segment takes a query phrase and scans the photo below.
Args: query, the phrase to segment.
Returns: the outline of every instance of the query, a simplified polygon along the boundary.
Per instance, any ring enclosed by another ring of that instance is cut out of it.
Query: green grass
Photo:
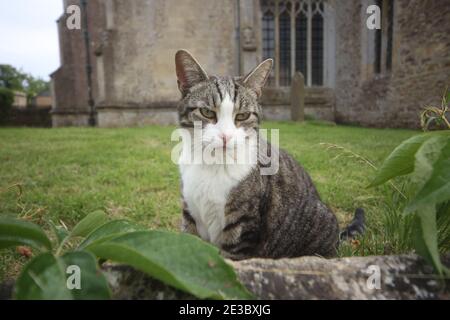
[[[98,209],[105,210],[110,217],[131,219],[148,227],[176,230],[180,221],[180,196],[178,167],[170,161],[171,148],[177,143],[169,141],[173,127],[154,126],[142,128],[109,129],[79,128],[45,129],[0,128],[0,214],[12,214],[38,223],[48,228],[46,221],[51,220],[71,226],[88,213]],[[323,199],[336,213],[342,226],[349,222],[356,207],[363,207],[366,211],[369,229],[359,243],[346,244],[341,248],[340,255],[393,253],[408,250],[409,246],[401,246],[392,236],[401,223],[398,218],[387,213],[396,211],[390,199],[396,192],[390,187],[370,189],[365,188],[375,172],[366,162],[337,150],[328,150],[322,143],[334,144],[347,148],[369,160],[377,166],[402,141],[417,133],[409,130],[370,129],[354,127],[335,126],[311,122],[301,124],[285,122],[281,123],[270,122],[265,127],[280,129],[280,145],[294,156],[308,171],[316,184]],[[15,275],[26,260],[13,250],[7,250],[0,253],[0,279]],[[386,222],[394,230],[386,237]],[[7,188],[17,184],[23,189],[20,195],[17,187]]]

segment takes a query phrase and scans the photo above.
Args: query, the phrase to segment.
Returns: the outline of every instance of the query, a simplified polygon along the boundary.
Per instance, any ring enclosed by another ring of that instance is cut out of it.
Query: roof
[[[41,92],[36,96],[39,97],[50,97],[51,95],[51,94],[50,90],[46,90]]]

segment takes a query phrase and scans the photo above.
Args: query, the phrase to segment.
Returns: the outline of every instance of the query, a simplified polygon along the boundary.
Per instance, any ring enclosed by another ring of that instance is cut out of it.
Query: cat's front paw
[[[220,250],[219,253],[223,258],[235,261],[240,260],[246,259],[249,258],[241,254],[236,254],[232,253],[222,250]]]

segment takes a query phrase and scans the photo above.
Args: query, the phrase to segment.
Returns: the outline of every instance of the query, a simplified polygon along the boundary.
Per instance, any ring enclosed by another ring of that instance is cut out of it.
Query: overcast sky
[[[56,20],[63,12],[63,0],[0,0],[0,64],[9,64],[35,76],[39,76],[45,79],[49,79],[49,74],[54,71],[59,67],[59,50]]]

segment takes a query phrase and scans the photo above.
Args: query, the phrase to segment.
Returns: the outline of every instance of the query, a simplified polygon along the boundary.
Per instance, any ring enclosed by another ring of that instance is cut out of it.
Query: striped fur
[[[219,247],[223,255],[232,259],[242,259],[254,257],[276,258],[309,255],[333,256],[337,247],[339,230],[335,215],[320,199],[319,195],[308,173],[286,152],[279,150],[279,171],[273,175],[261,175],[260,170],[263,165],[258,162],[253,166],[237,167],[230,165],[180,165],[182,184],[183,207],[182,230],[197,235]],[[251,141],[262,141],[253,129],[258,129],[262,118],[262,111],[258,101],[263,86],[271,67],[271,63],[264,62],[256,68],[246,77],[210,77],[186,51],[178,52],[176,58],[177,72],[182,98],[179,104],[179,119],[181,127],[192,128],[195,121],[201,121],[204,128],[214,127],[220,120],[220,115],[226,99],[231,99],[233,106],[233,114],[250,112],[249,118],[243,121],[235,121],[235,130],[242,129]],[[217,114],[218,119],[205,119],[199,108],[209,108]],[[187,144],[184,148],[192,147]]]

